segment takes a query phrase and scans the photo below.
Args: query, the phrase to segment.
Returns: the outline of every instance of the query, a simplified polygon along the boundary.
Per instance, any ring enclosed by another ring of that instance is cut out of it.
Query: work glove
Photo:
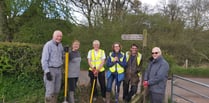
[[[148,81],[143,81],[143,85],[144,87],[148,87]]]
[[[95,77],[99,76],[98,75],[98,70],[97,72],[96,67],[94,67],[92,71]]]
[[[47,72],[46,75],[46,77],[48,81],[52,81],[52,76],[50,72]]]

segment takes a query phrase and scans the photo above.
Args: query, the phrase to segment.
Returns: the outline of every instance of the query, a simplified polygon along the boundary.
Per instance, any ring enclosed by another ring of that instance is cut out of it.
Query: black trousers
[[[94,79],[95,79],[94,95],[94,97],[96,97],[98,96],[97,83],[97,78],[98,78],[101,90],[101,94],[103,98],[104,97],[105,99],[106,94],[106,90],[105,75],[105,71],[101,72],[98,73],[98,77],[95,77],[92,71],[89,70],[89,74],[91,86],[91,90],[92,88],[92,87]]]
[[[69,89],[67,90],[71,91],[75,91],[75,90],[77,86],[78,77],[74,77],[76,78],[68,78],[68,83]]]
[[[130,101],[132,97],[137,91],[138,86],[136,85],[131,85],[130,92],[129,89],[129,82],[131,81],[127,82],[124,81],[123,84],[123,99],[128,102]]]

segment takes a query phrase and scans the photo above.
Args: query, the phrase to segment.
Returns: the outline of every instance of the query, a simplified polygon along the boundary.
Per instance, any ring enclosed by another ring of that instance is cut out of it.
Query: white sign
[[[143,34],[122,34],[121,37],[122,40],[143,40]]]

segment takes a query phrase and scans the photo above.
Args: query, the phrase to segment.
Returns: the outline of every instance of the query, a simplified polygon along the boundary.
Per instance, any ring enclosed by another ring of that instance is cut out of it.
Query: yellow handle
[[[88,103],[92,103],[93,95],[95,84],[96,79],[94,79],[93,81],[92,92],[91,90],[90,102]]]
[[[69,53],[67,51],[65,54],[65,86],[64,97],[67,97],[67,92],[68,80],[67,81],[68,77],[68,65],[69,57]]]

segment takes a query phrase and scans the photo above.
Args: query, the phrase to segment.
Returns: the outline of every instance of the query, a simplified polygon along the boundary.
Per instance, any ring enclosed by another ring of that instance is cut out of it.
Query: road
[[[191,100],[195,103],[208,103],[209,99],[204,99],[199,96],[195,95],[193,94],[195,93],[189,93],[186,91],[182,89],[175,87],[174,86],[174,91],[175,93],[183,96],[190,99]],[[191,88],[191,89],[201,93],[209,97],[209,88],[207,88],[200,86],[195,85],[188,82],[183,81],[179,79],[176,79],[175,82],[176,83],[183,86],[187,88]],[[78,85],[87,86],[89,83],[88,71],[81,71],[80,74]],[[204,83],[208,85],[209,85],[209,78],[190,78],[192,77],[188,78],[189,79],[203,83]],[[171,80],[168,80],[167,84],[166,93],[166,98],[170,97],[171,95]],[[187,103],[187,102],[179,98],[176,98],[175,96],[174,100],[178,103]],[[121,100],[122,98],[122,85],[120,89],[120,91],[121,91],[119,96]],[[140,85],[137,92],[138,94],[140,91]]]

